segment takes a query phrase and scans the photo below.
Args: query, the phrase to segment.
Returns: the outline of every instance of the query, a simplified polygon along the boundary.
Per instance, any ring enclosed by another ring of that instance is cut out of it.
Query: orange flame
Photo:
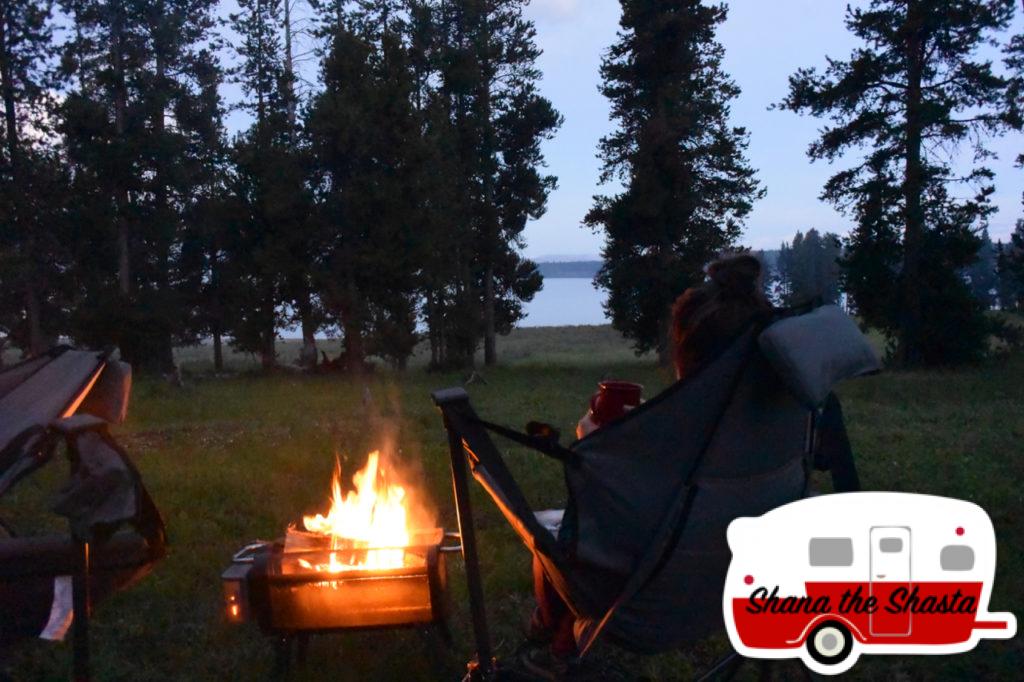
[[[303,516],[303,522],[306,530],[317,534],[331,536],[331,549],[368,549],[364,552],[347,553],[352,562],[346,563],[339,558],[340,552],[331,552],[328,564],[313,565],[302,559],[299,563],[307,568],[334,573],[351,570],[401,568],[404,564],[404,548],[410,544],[406,491],[402,486],[388,483],[380,462],[379,451],[369,454],[367,465],[353,476],[354,489],[343,495],[340,482],[341,468],[337,462],[332,482],[331,505],[327,515]]]

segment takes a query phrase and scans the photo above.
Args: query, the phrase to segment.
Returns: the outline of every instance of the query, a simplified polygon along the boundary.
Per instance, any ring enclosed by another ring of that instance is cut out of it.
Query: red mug
[[[590,400],[590,412],[593,420],[599,426],[606,424],[624,415],[628,411],[640,405],[643,386],[634,382],[614,381],[603,381],[599,383],[599,390]]]

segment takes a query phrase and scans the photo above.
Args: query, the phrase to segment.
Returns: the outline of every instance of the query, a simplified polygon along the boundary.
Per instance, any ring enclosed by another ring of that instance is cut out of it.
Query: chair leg
[[[75,682],[87,682],[91,679],[90,670],[89,623],[91,606],[90,583],[90,547],[88,542],[78,542],[79,553],[78,562],[78,569],[72,579],[73,622],[72,627],[73,649],[73,678]]]

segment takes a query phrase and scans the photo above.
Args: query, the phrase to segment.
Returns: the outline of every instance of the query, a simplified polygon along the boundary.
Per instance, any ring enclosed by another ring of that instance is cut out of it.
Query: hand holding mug
[[[603,426],[621,417],[641,404],[643,386],[634,382],[609,380],[600,382],[598,392],[591,398],[589,416],[597,427]]]

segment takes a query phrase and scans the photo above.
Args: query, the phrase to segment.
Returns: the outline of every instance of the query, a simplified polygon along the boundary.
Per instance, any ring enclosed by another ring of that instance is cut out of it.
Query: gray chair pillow
[[[865,336],[854,321],[835,305],[825,305],[807,314],[785,318],[771,325],[759,336],[758,343],[763,354],[798,400],[811,409],[819,408],[839,381],[881,370],[881,362]]]

